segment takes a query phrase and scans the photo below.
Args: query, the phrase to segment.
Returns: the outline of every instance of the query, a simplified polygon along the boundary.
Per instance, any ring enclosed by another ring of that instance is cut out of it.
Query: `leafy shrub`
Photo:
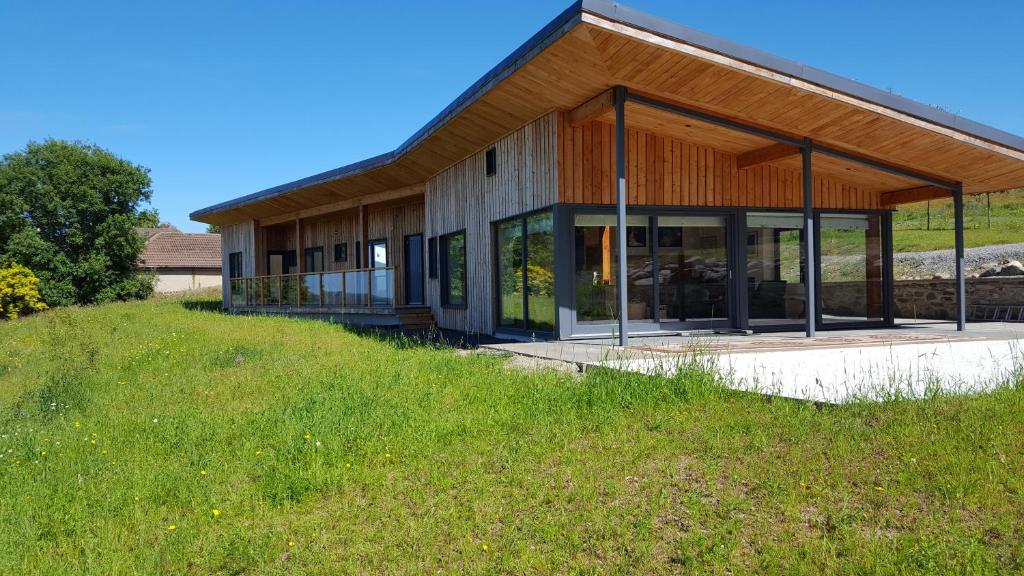
[[[47,306],[41,299],[38,288],[39,280],[29,269],[16,263],[6,268],[0,268],[0,317],[14,319],[22,315],[37,311],[45,310]]]

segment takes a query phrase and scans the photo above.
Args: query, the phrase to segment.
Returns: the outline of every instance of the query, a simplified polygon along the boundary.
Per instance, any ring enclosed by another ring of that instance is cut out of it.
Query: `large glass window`
[[[523,286],[523,226],[520,218],[502,222],[497,225],[497,248],[499,303],[499,324],[503,327],[521,327],[525,317],[524,312],[525,294]]]
[[[527,328],[534,330],[550,331],[554,329],[555,310],[554,289],[554,242],[552,213],[548,211],[531,215],[526,218],[526,278],[527,300]]]
[[[501,327],[548,331],[554,330],[555,309],[554,300],[554,245],[552,212],[546,211],[501,222],[496,225],[499,305],[498,321]]]
[[[574,223],[575,249],[575,294],[577,322],[607,322],[618,318],[616,293],[618,251],[617,247],[616,216],[609,214],[577,214]],[[653,319],[653,281],[652,244],[649,231],[649,216],[627,216],[627,269],[628,319],[633,320]]]
[[[801,240],[804,232],[803,214],[798,213],[748,213],[746,225],[748,299],[749,303],[749,321],[752,326],[776,325],[803,322],[807,313],[805,274],[805,257]]]
[[[440,246],[441,266],[441,301],[443,306],[458,307],[466,307],[466,234],[464,230],[450,234],[441,237]]]
[[[721,216],[658,216],[657,221],[657,255],[659,275],[659,320],[686,322],[729,318],[730,310],[729,302],[728,233],[726,219]]]
[[[883,304],[884,296],[881,221],[881,215],[853,214],[822,214],[820,218],[821,284],[822,319],[824,323],[858,322],[883,320]]]

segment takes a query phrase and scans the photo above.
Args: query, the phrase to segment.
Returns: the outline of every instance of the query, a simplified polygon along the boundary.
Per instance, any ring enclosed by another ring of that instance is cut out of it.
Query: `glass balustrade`
[[[291,274],[250,278],[235,278],[230,280],[230,302],[232,307],[277,307],[294,306],[311,307],[386,308],[395,306],[395,268],[382,268],[377,268],[301,274]]]

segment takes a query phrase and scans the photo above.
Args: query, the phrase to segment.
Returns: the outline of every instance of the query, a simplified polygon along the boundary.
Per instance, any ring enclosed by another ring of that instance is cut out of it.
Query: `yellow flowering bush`
[[[0,318],[14,319],[22,315],[37,311],[45,310],[47,306],[41,299],[38,289],[39,280],[33,272],[26,267],[13,262],[8,268],[0,268]]]

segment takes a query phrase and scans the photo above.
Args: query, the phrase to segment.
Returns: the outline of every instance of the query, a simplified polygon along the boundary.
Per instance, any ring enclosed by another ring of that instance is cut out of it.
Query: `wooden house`
[[[883,91],[602,0],[584,0],[569,7],[392,152],[198,210],[191,218],[223,227],[224,306],[233,311],[311,314],[366,324],[420,326],[434,322],[441,328],[488,335],[561,339],[607,335],[655,334],[696,330],[814,330],[893,325],[892,214],[900,204],[934,198],[954,198],[961,329],[963,325],[963,196],[1024,186],[1024,139]]]

